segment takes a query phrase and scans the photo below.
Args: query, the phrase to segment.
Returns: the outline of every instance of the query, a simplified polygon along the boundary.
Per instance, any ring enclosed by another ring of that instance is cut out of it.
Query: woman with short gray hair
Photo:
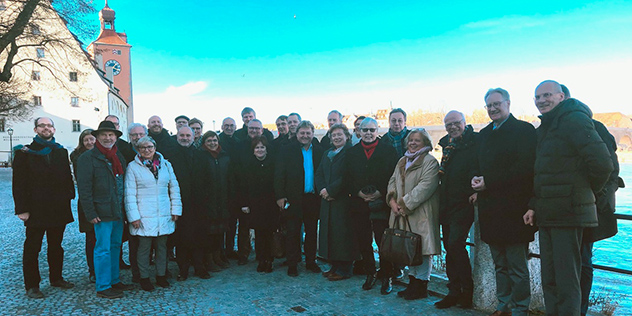
[[[137,259],[140,272],[140,283],[143,290],[151,292],[154,288],[149,279],[149,255],[153,241],[156,249],[155,262],[157,274],[156,279],[156,284],[162,287],[170,287],[166,277],[167,256],[166,247],[167,237],[175,231],[175,222],[182,213],[182,207],[179,187],[175,174],[171,165],[160,153],[156,152],[156,143],[151,137],[146,136],[138,140],[137,144],[138,154],[132,162],[128,164],[125,180],[125,205],[130,234],[139,237],[139,242]]]

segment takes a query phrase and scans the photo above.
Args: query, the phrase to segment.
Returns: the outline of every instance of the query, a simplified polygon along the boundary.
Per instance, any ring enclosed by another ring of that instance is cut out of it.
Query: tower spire
[[[115,16],[115,11],[110,8],[108,4],[108,1],[106,0],[104,8],[99,12],[99,15],[101,23],[101,29],[103,30],[108,29],[115,30],[114,24]]]

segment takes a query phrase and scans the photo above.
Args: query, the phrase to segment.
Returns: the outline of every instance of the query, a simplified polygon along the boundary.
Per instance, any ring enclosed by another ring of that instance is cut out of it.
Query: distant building
[[[83,49],[82,45],[68,29],[64,20],[55,12],[36,9],[32,21],[37,24],[24,32],[45,32],[66,40],[63,48],[49,46],[21,48],[16,56],[16,60],[28,58],[40,61],[13,68],[13,80],[24,83],[32,94],[31,102],[37,106],[31,119],[23,122],[15,122],[8,118],[0,118],[0,151],[3,155],[0,161],[7,161],[9,156],[10,138],[7,131],[10,127],[13,131],[13,146],[30,143],[33,136],[33,118],[44,116],[53,118],[56,129],[55,140],[70,149],[76,147],[80,132],[87,128],[95,128],[109,114],[118,116],[123,131],[133,118],[130,46],[124,33],[116,33],[114,29],[114,11],[109,8],[106,1],[105,8],[100,12],[101,26],[101,33],[96,41],[89,45],[90,53]]]

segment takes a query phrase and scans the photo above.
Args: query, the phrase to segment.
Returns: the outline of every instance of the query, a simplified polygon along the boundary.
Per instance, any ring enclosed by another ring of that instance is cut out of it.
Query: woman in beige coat
[[[428,134],[424,129],[417,129],[410,132],[405,141],[407,148],[405,155],[399,160],[388,186],[387,201],[391,208],[389,226],[394,227],[396,215],[405,215],[399,217],[399,227],[409,226],[406,222],[406,216],[410,224],[412,232],[421,235],[422,243],[423,263],[418,266],[409,266],[409,273],[410,282],[406,290],[399,292],[398,296],[411,300],[427,297],[427,286],[432,268],[431,257],[441,253],[439,218],[439,165],[436,159],[428,153],[432,150],[432,143]]]

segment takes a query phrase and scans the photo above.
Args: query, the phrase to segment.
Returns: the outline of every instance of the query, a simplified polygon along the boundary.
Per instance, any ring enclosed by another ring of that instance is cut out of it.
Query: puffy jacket
[[[592,120],[592,113],[586,105],[575,99],[571,98],[560,103],[554,109],[540,117],[542,122],[537,131],[538,142],[536,152],[534,188],[536,198],[534,208],[538,225],[542,227],[597,227],[597,218],[594,192],[599,192],[605,185],[613,169],[613,165],[607,147],[597,133]]]
[[[123,174],[117,178],[113,173],[111,164],[101,152],[96,147],[81,155],[78,159],[77,166],[77,187],[79,195],[79,201],[88,221],[91,221],[97,217],[102,221],[115,221],[123,219],[123,208],[122,199],[124,187],[123,186]],[[116,153],[122,165],[124,172],[127,165],[123,156],[120,152]]]
[[[172,215],[182,215],[182,207],[178,182],[172,167],[170,163],[162,157],[161,153],[156,153],[161,158],[160,167],[158,173],[158,179],[156,179],[151,171],[143,164],[138,156],[128,166],[127,173],[125,179],[125,206],[131,235],[155,237],[170,234],[175,231],[175,223],[171,218]],[[141,221],[140,228],[134,228],[131,223],[138,220]]]

